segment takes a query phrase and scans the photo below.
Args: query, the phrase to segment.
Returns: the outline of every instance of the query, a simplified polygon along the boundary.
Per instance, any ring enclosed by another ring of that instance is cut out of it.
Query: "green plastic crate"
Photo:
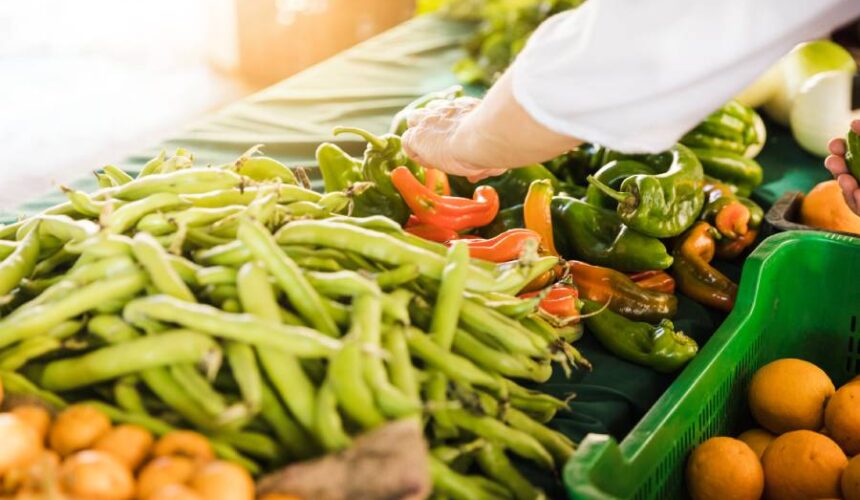
[[[779,358],[792,357],[806,359],[825,369],[838,386],[860,372],[860,239],[831,233],[791,231],[768,237],[745,262],[737,304],[732,313],[666,392],[619,445],[613,438],[603,435],[588,435],[564,469],[563,478],[569,497],[580,499],[630,498],[641,499],[672,499],[685,497],[684,468],[687,456],[696,445],[715,435],[734,435],[751,426],[746,399],[746,389],[752,373],[763,364]]]

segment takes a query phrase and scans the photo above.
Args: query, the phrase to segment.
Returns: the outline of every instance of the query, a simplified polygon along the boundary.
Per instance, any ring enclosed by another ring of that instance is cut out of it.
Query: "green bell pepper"
[[[401,136],[408,128],[407,120],[409,113],[415,110],[424,108],[431,102],[437,100],[451,100],[464,95],[463,87],[459,85],[455,85],[440,91],[431,92],[419,97],[406,106],[393,117],[389,133]]]
[[[323,179],[325,192],[329,192],[344,191],[354,184],[364,180],[361,171],[362,162],[354,158],[344,151],[338,146],[332,143],[323,143],[316,149],[316,158],[319,169]]]
[[[654,155],[636,155],[632,157],[652,166],[660,174],[639,174],[628,177],[621,183],[619,190],[614,189],[599,180],[602,170],[611,165],[606,165],[594,175],[588,178],[589,183],[618,202],[616,210],[622,221],[630,227],[647,235],[660,238],[671,237],[680,234],[696,221],[704,203],[702,188],[704,184],[704,174],[701,164],[692,151],[682,145],[678,144],[665,153]]]
[[[860,136],[852,130],[849,131],[846,137],[846,147],[845,160],[851,174],[856,178],[860,179]]]
[[[698,346],[694,339],[675,329],[671,320],[665,319],[655,326],[648,323],[632,321],[608,309],[604,310],[603,305],[584,299],[582,311],[584,313],[586,328],[605,348],[620,358],[649,367],[659,372],[668,373],[676,371],[681,368],[697,354]]]
[[[354,203],[353,214],[357,216],[384,215],[402,224],[406,222],[411,212],[391,181],[390,175],[392,170],[400,166],[406,166],[422,183],[424,178],[424,169],[414,163],[403,151],[400,137],[392,134],[377,136],[365,130],[351,127],[337,127],[333,130],[335,135],[350,133],[358,135],[368,142],[361,165],[361,174],[364,181],[371,184],[361,186],[352,193]]]
[[[493,187],[499,195],[501,209],[523,203],[531,183],[536,180],[550,180],[554,192],[562,191],[562,186],[559,180],[547,169],[543,165],[537,164],[529,166],[512,169],[499,176],[487,178],[475,183],[469,182],[465,177],[455,176],[449,176],[449,181],[454,195],[464,197],[471,198],[476,186],[485,185]]]
[[[672,259],[663,243],[658,239],[641,234],[624,225],[613,211],[594,206],[575,198],[564,196],[555,196],[551,203],[554,239],[557,249],[565,258],[582,260],[586,262],[626,272],[633,272],[668,268],[672,263]],[[523,227],[523,205],[518,205],[500,211],[498,217],[492,223],[481,230],[482,237],[491,237],[509,229]]]
[[[653,167],[645,163],[633,160],[613,160],[602,167],[598,172],[594,174],[594,178],[613,189],[619,189],[623,181],[630,176],[642,174],[645,175],[652,175],[656,173]],[[613,198],[607,195],[595,184],[589,184],[586,192],[585,201],[593,205],[612,210],[616,209],[618,202]]]
[[[748,197],[752,192],[763,181],[763,171],[761,166],[754,160],[735,153],[710,149],[691,149],[700,161],[705,174],[728,184],[736,189],[735,193],[739,196]]]

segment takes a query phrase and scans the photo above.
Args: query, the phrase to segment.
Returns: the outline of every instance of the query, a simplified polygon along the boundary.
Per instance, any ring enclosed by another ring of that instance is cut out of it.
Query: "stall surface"
[[[264,144],[264,153],[291,165],[309,167],[312,179],[319,180],[313,169],[315,149],[320,142],[333,141],[358,156],[365,144],[340,136],[336,141],[330,132],[335,125],[359,126],[378,133],[386,132],[392,115],[417,96],[455,84],[451,66],[462,55],[460,44],[473,30],[473,25],[424,16],[407,22],[280,83],[235,103],[191,125],[181,134],[117,164],[133,172],[161,150],[183,147],[194,153],[196,165],[227,163],[255,144]],[[589,432],[610,434],[621,440],[667,388],[674,378],[621,360],[604,350],[587,333],[577,346],[595,367],[592,372],[578,372],[566,380],[560,370],[540,389],[559,396],[576,394],[570,405],[572,412],[561,414],[550,425],[579,440]],[[765,149],[758,158],[765,171],[765,182],[755,193],[756,200],[768,206],[787,190],[807,190],[828,176],[819,160],[801,151],[787,131],[768,123],[769,136]],[[703,344],[726,317],[681,296],[675,325]],[[0,222],[7,222],[22,214],[31,214],[65,199],[59,192],[22,205],[16,213],[0,213]],[[739,279],[740,264],[729,264],[721,268],[730,278]],[[94,178],[86,178],[73,185],[91,191],[96,187]],[[549,477],[536,478],[558,494],[558,484]],[[478,95],[482,89],[471,88],[468,92]]]

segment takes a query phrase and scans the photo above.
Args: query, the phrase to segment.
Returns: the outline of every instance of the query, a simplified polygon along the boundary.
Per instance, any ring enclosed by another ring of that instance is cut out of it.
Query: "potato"
[[[138,496],[144,500],[155,493],[165,486],[173,484],[182,484],[187,483],[197,468],[195,461],[187,457],[177,456],[166,456],[156,458],[143,467],[138,477]]]
[[[131,499],[135,493],[134,479],[130,471],[114,457],[102,451],[86,450],[73,454],[64,461],[60,469],[60,483],[63,491],[76,498],[85,498],[91,500],[124,500]]]
[[[132,471],[136,469],[149,454],[154,440],[152,433],[139,425],[126,424],[115,427],[99,438],[93,445],[93,449],[107,452],[116,458]]]
[[[161,437],[155,444],[153,450],[153,455],[157,457],[166,456],[182,456],[205,461],[213,460],[215,456],[211,444],[207,438],[201,434],[191,431],[180,430],[168,433]]]
[[[254,500],[255,486],[249,473],[243,468],[235,464],[224,461],[213,461],[200,468],[191,479],[190,486],[206,500]]]
[[[8,413],[0,414],[0,453],[0,474],[5,474],[14,469],[22,469],[30,466],[41,454],[43,446],[35,430],[15,415]]]

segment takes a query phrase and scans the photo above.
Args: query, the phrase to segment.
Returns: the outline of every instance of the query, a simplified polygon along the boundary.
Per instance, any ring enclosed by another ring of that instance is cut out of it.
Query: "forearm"
[[[577,139],[556,133],[540,124],[518,103],[513,94],[511,72],[506,72],[490,90],[476,109],[467,115],[455,132],[452,142],[455,157],[472,165],[487,168],[515,168],[549,160],[572,149],[582,142]]]

